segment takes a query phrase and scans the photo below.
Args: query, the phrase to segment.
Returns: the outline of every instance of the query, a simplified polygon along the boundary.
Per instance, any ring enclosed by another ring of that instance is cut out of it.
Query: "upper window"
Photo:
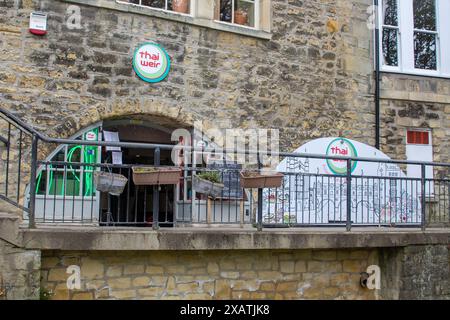
[[[124,2],[126,2],[147,7],[151,7],[151,8],[164,10],[171,11],[184,14],[190,14],[190,4],[191,0],[129,0]]]
[[[254,28],[258,28],[259,14],[259,0],[216,0],[216,20]]]
[[[137,11],[151,15],[158,15],[158,11],[176,13],[183,15],[190,15],[189,20],[182,16],[183,22],[209,27],[216,29],[255,36],[263,38],[270,39],[270,36],[264,33],[269,33],[271,29],[271,0],[116,0],[117,4],[117,8],[124,9],[122,5],[128,5],[140,8],[147,8],[150,10],[141,10],[133,9],[133,13]],[[164,15],[164,18],[181,21],[179,16],[175,15]]]
[[[450,29],[450,22],[444,13],[450,11],[450,1],[446,0],[382,0],[380,9],[381,47],[380,45],[382,70],[436,76],[450,76],[450,41],[447,33]]]

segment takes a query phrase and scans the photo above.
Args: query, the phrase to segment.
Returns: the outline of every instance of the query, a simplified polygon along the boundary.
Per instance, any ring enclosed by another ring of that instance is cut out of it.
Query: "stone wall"
[[[450,258],[448,246],[413,246],[405,248],[402,263],[402,272],[400,280],[401,285],[399,299],[450,299]]]
[[[437,162],[450,162],[450,154],[448,151],[450,147],[450,82],[445,79],[422,77],[407,75],[384,74],[382,78],[382,85],[381,94],[382,98],[381,107],[381,137],[382,151],[395,158],[406,158],[406,133],[408,129],[417,128],[430,129],[432,136],[434,159]]]
[[[40,290],[40,266],[41,260],[40,255],[40,251],[36,250],[26,250],[15,246],[5,241],[0,238],[0,299],[38,299]]]
[[[211,251],[107,252],[64,252],[44,251],[42,255],[42,289],[53,294],[51,299],[375,299],[377,293],[360,287],[360,272],[365,271],[368,266],[377,262],[377,249],[372,249],[362,250],[297,250]],[[81,290],[67,290],[66,280],[69,276],[65,270],[70,265],[78,265],[81,269]]]
[[[370,91],[371,67],[370,33],[366,25],[368,15],[366,11],[372,0],[334,0],[294,1],[272,0],[272,40],[266,40],[148,16],[80,5],[82,30],[68,29],[65,23],[68,17],[66,10],[71,3],[60,1],[37,0],[33,1],[0,1],[0,105],[13,111],[29,123],[50,135],[66,137],[98,120],[135,114],[158,115],[191,126],[194,120],[203,121],[205,129],[212,126],[251,128],[255,127],[280,129],[281,145],[284,150],[291,150],[314,138],[339,135],[374,144],[374,107]],[[137,78],[131,67],[131,55],[136,46],[145,41],[156,41],[165,47],[174,62],[167,80],[157,84],[148,84]],[[32,10],[42,10],[49,13],[48,34],[43,37],[33,36],[27,31],[29,14]]]
[[[450,299],[450,257],[447,245],[411,245],[413,246],[371,249],[291,250],[173,251],[144,252],[140,251],[42,251],[41,292],[50,293],[50,299],[252,299],[431,299]],[[363,289],[360,285],[360,273],[366,271],[368,265],[380,265],[381,273],[381,290],[373,290]],[[65,271],[69,265],[78,265],[81,271],[81,289],[68,291],[66,282],[69,276]]]

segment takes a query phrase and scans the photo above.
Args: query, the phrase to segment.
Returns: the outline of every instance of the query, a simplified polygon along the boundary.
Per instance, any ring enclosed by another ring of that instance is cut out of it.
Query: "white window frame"
[[[196,0],[189,0],[189,13],[184,13],[178,12],[171,10],[168,9],[168,0],[164,0],[165,2],[165,8],[161,8],[153,7],[145,5],[142,5],[142,0],[139,0],[139,4],[129,3],[131,2],[120,0],[116,0],[117,3],[134,6],[162,12],[179,15],[192,17],[193,16],[193,12],[195,12],[195,8]]]
[[[437,34],[436,39],[437,70],[427,70],[415,68],[414,60],[414,32],[424,30],[415,30],[414,24],[413,0],[397,0],[398,12],[398,66],[389,66],[384,64],[383,47],[383,17],[383,0],[380,0],[378,8],[378,25],[380,32],[379,42],[380,42],[379,50],[380,64],[381,71],[416,75],[442,77],[450,78],[450,20],[448,16],[450,13],[450,0],[436,0],[436,19],[437,29],[435,33]],[[387,27],[392,28],[392,26]]]
[[[220,11],[219,14],[219,19],[215,19],[214,22],[222,24],[230,25],[230,24],[234,26],[239,27],[255,30],[259,30],[260,29],[260,25],[261,15],[260,4],[261,0],[232,0],[232,3],[231,22],[221,21],[220,18]],[[253,3],[254,7],[254,26],[248,26],[235,23],[234,21],[235,3],[236,1],[240,1],[244,2]],[[220,0],[215,0],[215,5],[220,5]]]

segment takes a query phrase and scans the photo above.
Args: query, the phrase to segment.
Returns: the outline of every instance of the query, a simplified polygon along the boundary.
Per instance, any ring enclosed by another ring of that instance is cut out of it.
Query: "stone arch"
[[[165,103],[160,101],[136,99],[127,99],[125,100],[118,100],[109,105],[102,103],[93,104],[74,113],[73,115],[62,120],[61,124],[49,130],[48,135],[55,137],[60,137],[67,138],[72,136],[84,128],[98,122],[113,119],[134,117],[132,118],[141,118],[141,120],[157,121],[160,125],[170,124],[172,128],[175,124],[179,127],[192,127],[195,121],[207,121],[202,115],[188,111],[182,106]]]

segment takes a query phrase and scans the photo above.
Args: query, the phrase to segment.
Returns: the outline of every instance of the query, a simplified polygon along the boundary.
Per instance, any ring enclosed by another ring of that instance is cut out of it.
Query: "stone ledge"
[[[53,250],[192,250],[236,250],[269,249],[277,250],[290,249],[320,249],[400,247],[411,245],[450,244],[450,229],[435,229],[424,232],[418,230],[392,229],[355,229],[351,232],[336,230],[317,229],[267,230],[260,233],[254,230],[222,229],[184,229],[152,231],[154,230],[119,229],[92,227],[56,228],[46,227],[32,230],[24,229],[20,231],[23,241],[23,247],[30,249]]]
[[[402,100],[409,101],[424,102],[435,103],[450,104],[450,98],[448,95],[434,94],[436,93],[417,92],[399,91],[395,90],[383,89],[381,91],[381,99],[388,100]]]

